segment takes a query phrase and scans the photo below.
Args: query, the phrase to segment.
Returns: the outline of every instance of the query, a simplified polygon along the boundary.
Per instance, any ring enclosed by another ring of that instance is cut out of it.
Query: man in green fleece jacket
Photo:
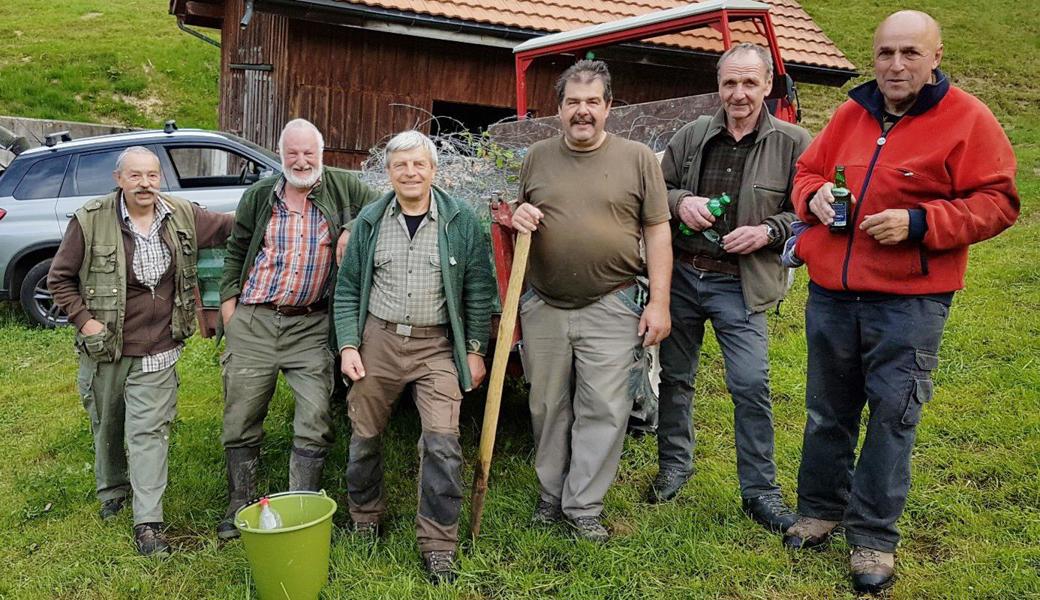
[[[221,289],[221,309],[227,346],[222,360],[225,397],[222,440],[227,462],[229,502],[225,517],[217,527],[218,537],[225,539],[239,537],[232,518],[238,509],[256,496],[256,474],[263,434],[263,423],[280,371],[293,392],[295,402],[293,447],[289,464],[289,490],[318,490],[326,456],[333,442],[333,423],[329,405],[334,383],[331,324],[328,302],[337,273],[336,249],[343,244],[342,228],[377,194],[349,172],[322,165],[323,138],[315,126],[302,118],[288,122],[278,140],[284,173],[259,181],[247,190],[238,206],[235,221],[228,243]]]
[[[394,191],[360,211],[338,277],[334,301],[335,321],[343,372],[353,383],[347,398],[352,430],[347,471],[348,503],[355,533],[375,539],[386,508],[381,439],[395,401],[407,384],[414,384],[416,405],[421,416],[419,495],[415,534],[428,572],[433,583],[453,581],[462,495],[462,457],[458,428],[462,391],[478,387],[485,376],[484,361],[496,288],[489,253],[479,221],[470,207],[431,186],[437,164],[436,146],[418,131],[405,131],[389,141],[383,155]]]

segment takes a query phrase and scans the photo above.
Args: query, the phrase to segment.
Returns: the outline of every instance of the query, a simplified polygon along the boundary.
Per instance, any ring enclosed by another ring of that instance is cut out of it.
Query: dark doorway
[[[499,107],[470,104],[433,100],[432,111],[435,118],[431,124],[431,135],[435,136],[469,131],[475,134],[480,134],[490,125],[516,115],[515,109]]]

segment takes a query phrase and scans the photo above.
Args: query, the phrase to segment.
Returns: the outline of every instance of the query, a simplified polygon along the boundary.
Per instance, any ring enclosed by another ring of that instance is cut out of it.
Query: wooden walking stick
[[[508,287],[502,309],[492,366],[489,378],[488,389],[477,463],[475,470],[471,504],[471,521],[470,530],[473,540],[479,535],[485,498],[488,488],[488,482],[506,370],[516,325],[518,306],[523,284],[531,240],[531,233],[522,232],[517,234]]]

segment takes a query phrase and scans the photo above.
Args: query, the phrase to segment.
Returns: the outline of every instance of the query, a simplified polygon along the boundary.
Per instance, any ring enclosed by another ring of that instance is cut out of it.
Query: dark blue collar
[[[905,114],[912,116],[923,114],[938,104],[949,90],[950,84],[945,75],[938,68],[933,71],[936,82],[927,84],[920,91],[914,103]],[[851,99],[862,106],[880,122],[885,112],[884,98],[875,79],[851,89],[848,94]]]

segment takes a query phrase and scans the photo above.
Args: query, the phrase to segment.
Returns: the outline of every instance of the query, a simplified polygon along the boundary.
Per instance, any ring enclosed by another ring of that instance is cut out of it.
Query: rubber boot
[[[217,525],[217,534],[220,539],[231,539],[238,538],[240,534],[234,523],[234,516],[238,509],[249,503],[256,495],[256,476],[260,452],[260,447],[245,447],[243,448],[229,448],[225,449],[227,467],[228,489],[229,504],[224,519]]]
[[[289,468],[289,479],[288,490],[293,491],[316,491],[320,490],[320,484],[327,453],[327,450],[313,451],[294,447],[291,454]]]

